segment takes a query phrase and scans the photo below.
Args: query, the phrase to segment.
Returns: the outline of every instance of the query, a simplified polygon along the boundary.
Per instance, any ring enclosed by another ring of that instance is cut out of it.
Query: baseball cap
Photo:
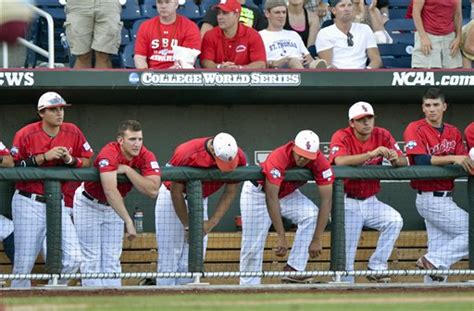
[[[342,1],[343,0],[329,0],[329,6],[331,7],[335,7],[338,3]]]
[[[241,10],[241,5],[239,1],[237,0],[220,0],[220,3],[214,6],[213,9],[217,9],[218,8],[225,12],[234,12],[239,13]]]
[[[65,106],[70,106],[72,105],[66,103],[66,102],[58,93],[54,92],[46,92],[40,97],[38,101],[37,110],[40,111],[46,108],[51,108]]]
[[[372,106],[368,103],[367,102],[359,101],[354,104],[350,107],[348,115],[349,119],[350,120],[354,119],[358,119],[369,115],[374,117],[374,111]]]
[[[299,155],[311,160],[316,159],[319,148],[319,138],[317,134],[310,130],[301,130],[297,135],[294,141],[293,151]]]
[[[283,6],[283,7],[287,7],[287,2],[284,0],[267,0],[265,3],[264,9],[268,11],[272,9],[273,8]]]
[[[237,167],[239,158],[237,157],[238,147],[236,141],[232,135],[228,134],[223,132],[216,135],[213,140],[213,145],[215,156],[216,163],[218,167],[221,171],[228,172],[233,170]]]

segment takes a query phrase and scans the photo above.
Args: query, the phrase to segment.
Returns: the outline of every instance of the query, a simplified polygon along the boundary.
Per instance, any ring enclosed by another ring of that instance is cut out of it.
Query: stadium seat
[[[152,18],[158,15],[158,14],[155,1],[151,2],[145,2],[141,7],[142,13],[142,17],[148,18]]]
[[[413,32],[416,30],[415,25],[412,19],[390,19],[384,24],[385,28],[389,33],[400,32]]]
[[[131,37],[130,32],[127,28],[123,27],[122,26],[121,37],[121,46],[123,46],[128,45],[131,41]]]
[[[57,0],[37,0],[36,2],[36,6],[41,9],[47,12],[52,16],[56,23],[58,19],[59,20],[64,21],[66,18],[64,10],[64,6]]]
[[[135,68],[134,61],[133,56],[134,58],[134,42],[132,42],[126,46],[120,55],[120,59],[121,67],[124,68]]]
[[[200,5],[202,10],[205,10],[206,12],[211,9],[215,5],[220,1],[217,0],[202,0]]]
[[[395,68],[411,68],[411,57],[400,57],[396,58],[382,58],[382,61],[384,68],[390,69]]]
[[[130,32],[131,32],[131,41],[135,41],[138,30],[140,26],[143,22],[147,20],[148,19],[139,19],[134,22]]]
[[[389,18],[392,19],[401,19],[405,18],[406,14],[407,8],[391,8],[393,9],[389,9]]]
[[[138,19],[142,18],[142,17],[138,0],[127,0],[126,4],[122,6],[122,10],[121,17],[122,21],[127,22],[131,21],[132,22]]]
[[[196,21],[200,21],[201,20],[203,16],[200,9],[198,5],[195,4],[193,0],[186,0],[185,4],[181,6],[178,8],[177,13],[187,17],[192,20],[198,22]]]
[[[392,44],[379,44],[378,47],[383,64],[385,68],[411,68],[411,55],[413,50],[413,46],[408,44],[398,43]]]

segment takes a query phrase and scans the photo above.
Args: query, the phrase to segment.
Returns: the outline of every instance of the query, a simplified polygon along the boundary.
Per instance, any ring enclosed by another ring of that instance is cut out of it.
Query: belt
[[[263,192],[264,191],[263,186],[256,181],[252,180],[250,182],[259,190]]]
[[[368,197],[363,198],[361,197],[357,197],[347,194],[346,197],[348,198],[362,201],[367,199]]]
[[[46,203],[46,198],[45,196],[33,193],[31,193],[19,190],[18,193],[19,194],[23,196],[31,199],[41,203]]]
[[[104,205],[109,206],[109,203],[106,201],[102,201],[95,198],[89,194],[85,191],[84,192],[83,190],[82,195],[89,200],[94,202],[100,204]]]
[[[440,191],[426,192],[419,190],[418,189],[418,194],[429,193],[433,193],[431,194],[435,197],[452,197],[452,192],[450,191]]]

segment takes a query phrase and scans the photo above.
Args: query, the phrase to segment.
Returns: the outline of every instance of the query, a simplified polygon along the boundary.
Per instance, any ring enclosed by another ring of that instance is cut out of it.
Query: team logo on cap
[[[406,144],[406,149],[410,149],[410,150],[414,149],[417,145],[416,141],[412,141],[414,140],[410,141]]]
[[[306,144],[306,149],[309,150],[311,149],[311,145],[310,141],[307,141]]]
[[[13,156],[17,154],[18,154],[18,147],[14,146],[13,146],[10,151],[11,155],[13,155]]]
[[[98,163],[100,168],[103,168],[109,165],[109,161],[107,159],[103,159],[98,162],[100,163]]]
[[[274,179],[280,178],[281,177],[281,173],[278,169],[274,168],[270,171],[270,173]]]
[[[368,112],[368,108],[364,105],[361,106],[361,108],[365,111],[363,112]]]

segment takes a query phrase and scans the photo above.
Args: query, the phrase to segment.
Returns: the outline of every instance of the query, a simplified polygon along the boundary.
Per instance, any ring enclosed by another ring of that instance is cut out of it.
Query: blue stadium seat
[[[405,8],[409,6],[410,2],[410,0],[390,0],[389,3],[389,8],[392,7],[405,7]]]
[[[199,7],[195,4],[193,0],[186,0],[185,4],[184,5],[179,7],[177,11],[177,13],[185,16],[194,21],[199,21],[203,16]]]
[[[202,0],[200,5],[202,10],[208,11],[209,10],[220,1],[218,0]]]
[[[60,4],[58,0],[39,0],[37,1],[36,2],[36,6],[41,9],[47,12],[52,16],[56,23],[58,19],[59,20],[64,21],[66,18],[64,10],[64,5]]]
[[[382,60],[383,64],[385,68],[411,68],[411,55],[413,50],[413,46],[408,44],[398,43],[393,44],[379,44],[378,47]]]
[[[147,20],[148,19],[141,19],[134,22],[130,32],[131,32],[131,41],[135,41],[138,30],[140,26],[143,22]]]
[[[123,46],[128,45],[131,41],[131,37],[129,29],[122,27],[121,36],[121,46]]]
[[[412,19],[406,19],[402,18],[404,19],[392,19],[388,20],[385,24],[385,28],[389,33],[400,32],[413,32],[416,30],[415,25]]]
[[[387,69],[396,68],[411,68],[411,57],[400,57],[398,58],[382,58],[382,60],[384,68],[389,68]]]
[[[141,7],[142,12],[142,16],[148,18],[152,18],[158,15],[158,14],[155,1],[151,2],[145,2]]]
[[[120,59],[121,67],[124,68],[135,68],[134,61],[133,56],[134,58],[134,42],[132,42],[126,46],[120,55]]]
[[[392,19],[401,19],[405,18],[407,10],[407,8],[389,8],[389,18]]]
[[[401,43],[408,44],[414,46],[414,33],[390,33],[390,35],[392,38],[393,39],[393,43]]]
[[[122,10],[121,17],[122,21],[126,22],[128,21],[132,21],[132,22],[138,19],[142,18],[142,17],[138,0],[127,0],[126,4],[122,6]]]

